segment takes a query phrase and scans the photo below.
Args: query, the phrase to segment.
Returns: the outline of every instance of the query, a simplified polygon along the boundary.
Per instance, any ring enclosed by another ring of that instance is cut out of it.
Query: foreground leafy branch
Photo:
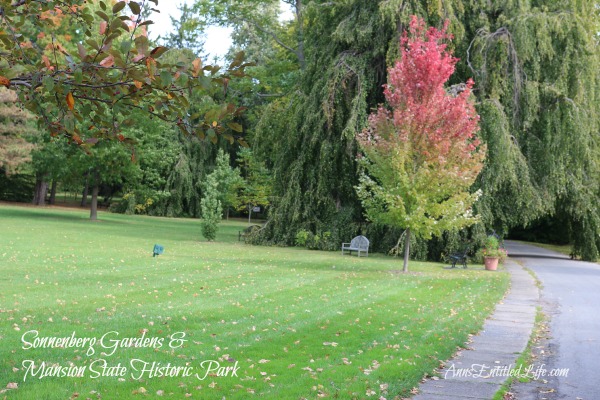
[[[117,1],[110,7],[105,1],[63,0],[21,0],[14,2],[0,0],[0,84],[16,92],[22,105],[39,117],[40,123],[48,128],[51,136],[61,135],[80,145],[89,146],[104,138],[114,139],[124,142],[130,141],[119,133],[121,128],[136,123],[131,117],[133,110],[142,110],[152,116],[175,124],[185,133],[216,141],[220,134],[231,142],[237,139],[243,145],[242,126],[234,121],[244,110],[231,104],[223,104],[202,114],[189,114],[191,96],[212,96],[216,93],[225,92],[231,79],[245,77],[244,69],[250,64],[243,62],[244,55],[240,53],[226,70],[221,72],[219,66],[203,65],[200,59],[187,56],[185,52],[169,57],[162,57],[169,49],[163,46],[152,47],[146,34],[146,27],[153,22],[142,18],[143,11],[159,0]],[[58,27],[67,28],[73,35],[63,35],[69,38],[79,34],[82,38],[75,43],[58,39],[54,32]]]

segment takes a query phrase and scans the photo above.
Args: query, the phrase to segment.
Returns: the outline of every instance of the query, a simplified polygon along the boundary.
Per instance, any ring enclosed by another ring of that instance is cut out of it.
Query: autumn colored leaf
[[[141,53],[139,54],[132,59],[132,62],[136,63],[140,61],[146,57],[145,54]]]
[[[154,59],[158,58],[167,51],[169,50],[168,48],[163,46],[160,46],[153,49],[150,54]]]
[[[114,64],[114,57],[111,55],[107,57],[100,62],[99,65],[106,68],[112,67]]]
[[[8,78],[1,76],[0,77],[0,85],[2,85],[8,88],[9,88],[10,84],[10,80]]]
[[[192,73],[193,77],[198,77],[202,67],[202,63],[200,58],[196,58],[192,63],[193,68]]]
[[[49,59],[46,55],[42,55],[42,59],[46,68],[51,69],[52,67]]]
[[[69,92],[66,97],[66,99],[67,105],[70,110],[73,110],[74,108],[75,101],[73,96],[71,92]]]
[[[102,21],[99,26],[99,31],[100,35],[104,35],[106,31],[108,24],[106,21]]]
[[[155,74],[156,65],[156,61],[152,58],[151,57],[147,57],[146,59],[146,63],[148,74],[148,75],[152,81],[153,80],[155,79],[154,73]]]
[[[142,88],[143,84],[143,82],[135,80],[134,79],[134,84],[138,89]]]

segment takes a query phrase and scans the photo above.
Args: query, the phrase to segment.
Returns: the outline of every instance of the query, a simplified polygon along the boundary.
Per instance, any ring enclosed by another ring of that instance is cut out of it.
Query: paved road
[[[600,376],[600,265],[578,261],[572,261],[567,257],[551,251],[528,245],[507,241],[505,244],[511,258],[522,261],[526,267],[533,270],[543,285],[542,300],[546,304],[545,311],[550,314],[550,338],[547,342],[546,351],[537,362],[547,365],[536,365],[549,373],[553,369],[569,368],[568,377],[545,377],[528,385],[517,384],[514,391],[518,399],[576,399],[591,400],[600,399],[599,388]]]

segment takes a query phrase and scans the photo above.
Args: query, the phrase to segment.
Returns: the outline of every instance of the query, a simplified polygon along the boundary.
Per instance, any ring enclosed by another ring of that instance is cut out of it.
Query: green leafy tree
[[[388,83],[384,90],[387,106],[382,106],[369,117],[369,126],[357,138],[366,157],[362,162],[365,171],[361,176],[357,191],[369,220],[383,224],[405,228],[404,271],[408,271],[409,247],[411,233],[427,239],[449,230],[464,228],[479,221],[472,213],[472,207],[480,193],[469,193],[469,188],[474,182],[483,166],[484,151],[479,148],[480,143],[475,134],[478,130],[478,116],[470,99],[473,82],[469,81],[459,94],[448,93],[445,86],[455,69],[456,60],[446,48],[449,38],[445,29],[426,28],[424,20],[412,16],[409,33],[405,32],[401,40],[401,57],[388,72]]]
[[[131,154],[127,149],[116,142],[110,141],[105,141],[93,147],[90,154],[79,152],[77,161],[82,176],[87,173],[91,190],[90,219],[94,221],[97,220],[98,202],[99,191],[102,185],[116,185],[120,186],[130,181],[138,181],[140,172],[139,165],[131,161]]]
[[[163,41],[168,46],[173,48],[186,49],[191,50],[195,55],[200,56],[204,46],[204,37],[205,23],[197,16],[192,7],[185,3],[178,6],[180,16],[176,18],[170,17],[171,21],[172,31],[159,37],[159,41]]]
[[[221,0],[196,0],[194,8],[198,14],[206,23],[232,27],[240,32],[240,28],[248,34],[247,38],[252,42],[252,36],[273,41],[277,46],[293,55],[303,69],[307,61],[304,50],[304,14],[303,0],[288,0],[284,1],[292,8],[293,20],[289,22],[281,23],[279,19],[281,13],[279,0],[241,0],[237,1]],[[293,34],[289,36],[287,27],[290,23],[293,27]]]
[[[229,155],[225,153],[222,149],[219,149],[217,156],[215,170],[208,176],[214,176],[214,178],[218,183],[217,189],[218,193],[218,198],[222,206],[226,212],[227,219],[229,215],[229,208],[238,204],[238,192],[245,182],[241,177],[239,168],[231,168]]]
[[[220,223],[222,216],[222,207],[219,199],[218,182],[215,174],[209,174],[204,185],[204,196],[201,201],[202,219],[201,225],[202,235],[209,241],[215,240],[218,229],[218,224]]]
[[[238,154],[238,162],[241,167],[244,180],[238,199],[238,209],[242,210],[247,208],[248,214],[248,222],[251,223],[251,217],[253,208],[259,206],[268,207],[271,202],[270,200],[272,189],[272,178],[270,173],[263,162],[257,160],[252,150],[248,148],[241,148]]]
[[[183,150],[183,146],[179,139],[180,132],[169,124],[158,119],[144,118],[143,112],[139,111],[135,113],[137,122],[135,126],[124,129],[123,134],[135,140],[135,162],[139,166],[140,173],[135,180],[129,180],[123,190],[127,198],[112,206],[111,209],[120,212],[133,213],[164,216],[171,199],[171,193],[167,185],[168,180],[180,155]]]
[[[78,167],[78,159],[80,155],[80,151],[68,143],[66,138],[53,138],[43,135],[39,135],[34,138],[35,149],[32,152],[32,162],[31,164],[35,178],[35,184],[32,203],[36,205],[44,205],[48,191],[50,189],[50,204],[53,204],[57,186],[59,181],[80,184],[83,178],[81,171]]]

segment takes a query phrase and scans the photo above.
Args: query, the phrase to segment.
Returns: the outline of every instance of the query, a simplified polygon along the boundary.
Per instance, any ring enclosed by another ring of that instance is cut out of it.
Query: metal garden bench
[[[350,243],[342,243],[342,254],[343,256],[345,251],[349,251],[351,256],[352,251],[357,251],[359,258],[363,252],[368,257],[369,241],[365,236],[360,235],[353,238]]]

